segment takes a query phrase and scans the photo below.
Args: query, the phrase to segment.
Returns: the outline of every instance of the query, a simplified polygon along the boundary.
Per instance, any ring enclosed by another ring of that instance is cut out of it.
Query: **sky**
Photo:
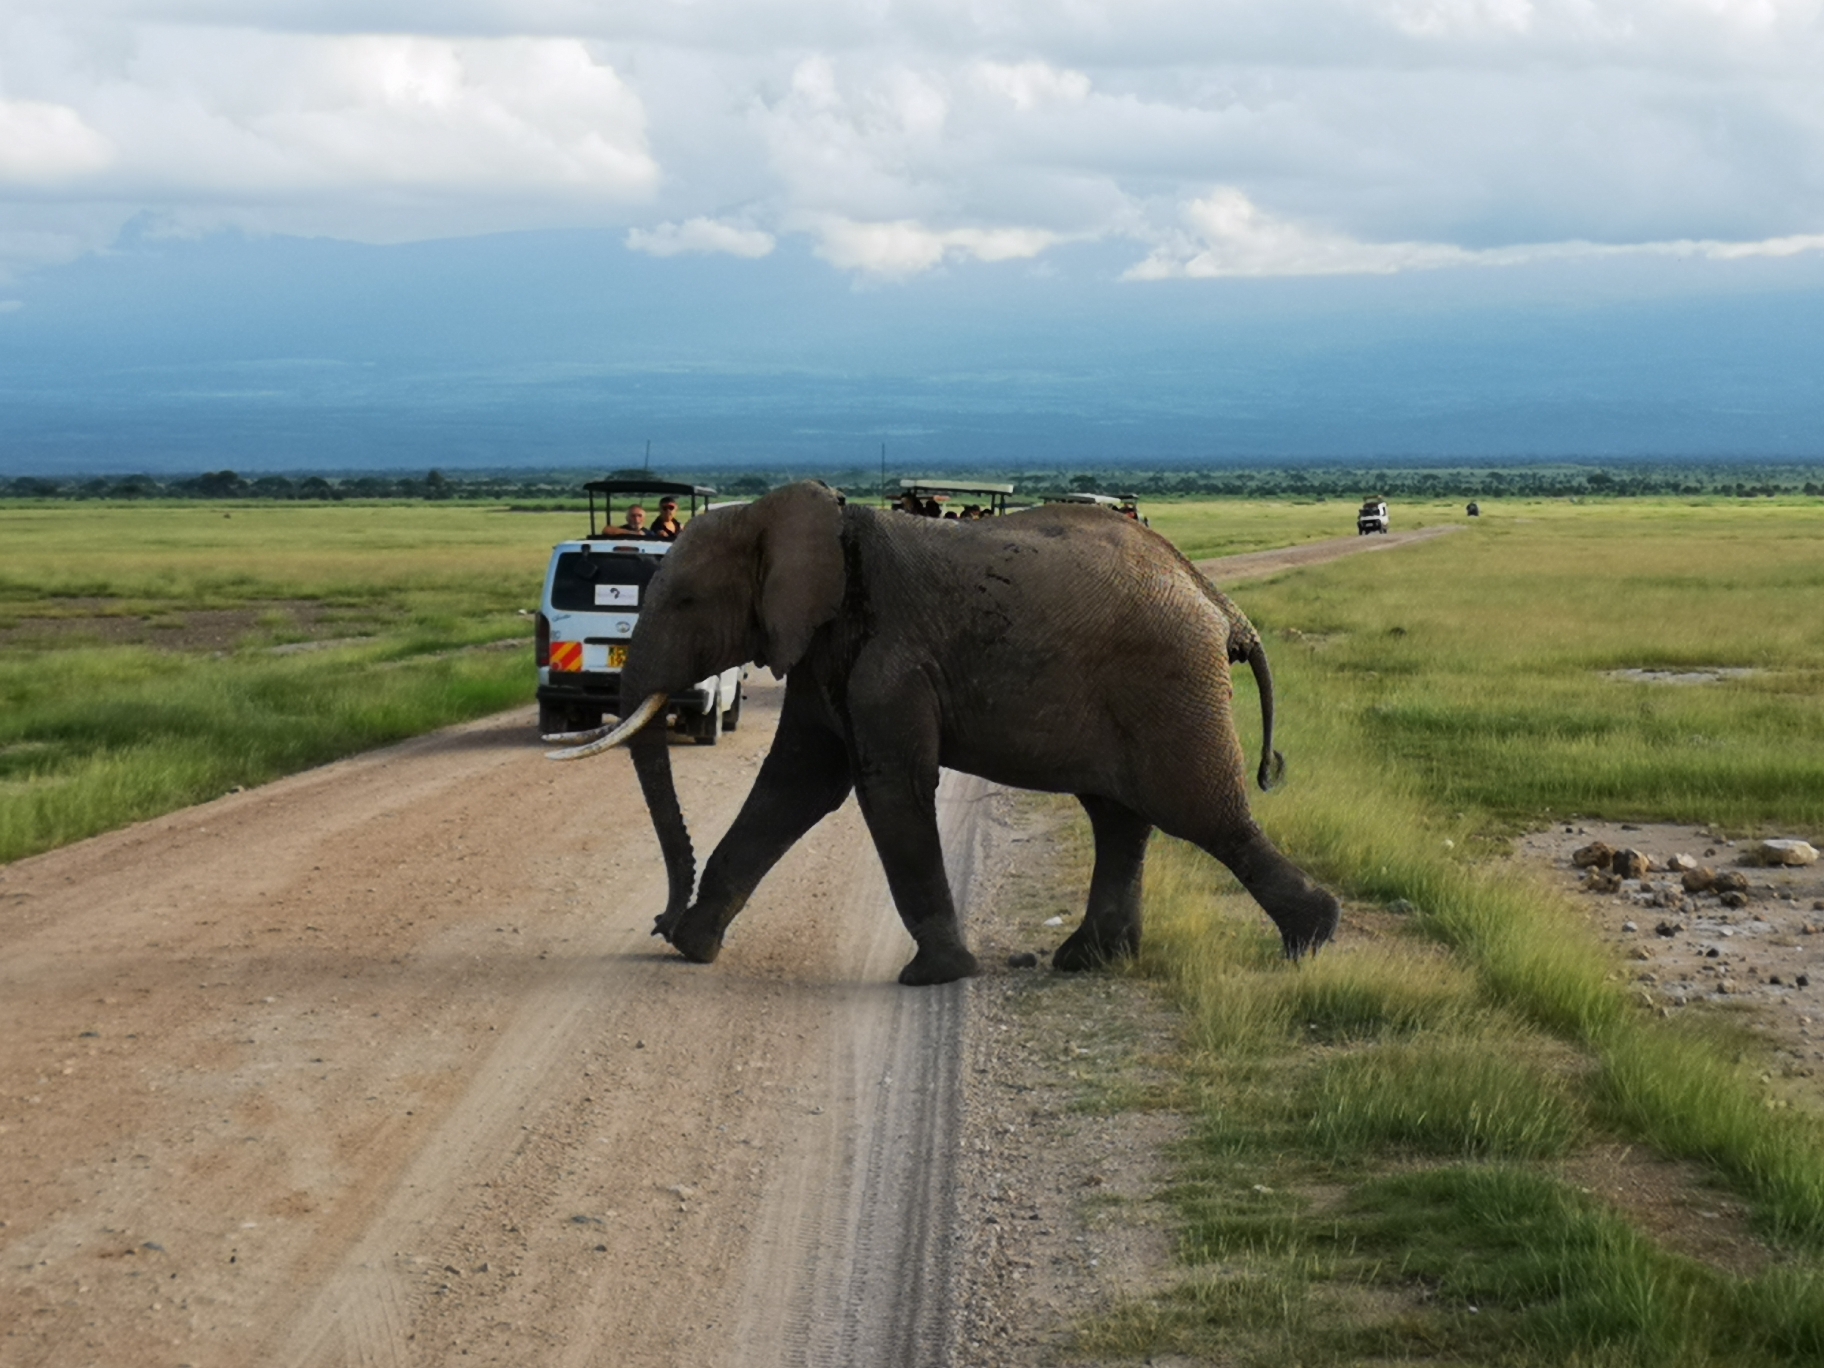
[[[620,463],[646,442],[680,462],[854,461],[885,445],[910,460],[1215,462],[1265,459],[1824,458],[1824,0],[640,0],[55,0],[0,0],[0,474],[92,470]]]

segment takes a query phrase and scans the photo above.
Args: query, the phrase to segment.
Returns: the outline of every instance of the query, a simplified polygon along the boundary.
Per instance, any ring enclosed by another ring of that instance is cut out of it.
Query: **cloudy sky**
[[[33,372],[31,424],[0,429],[0,464],[75,458],[46,393],[77,404],[85,378],[130,406],[123,366],[161,353],[172,328],[195,341],[197,364],[363,363],[397,379],[400,355],[426,345],[479,374],[520,359],[485,342],[500,308],[542,339],[542,364],[627,370],[640,355],[572,317],[577,291],[665,292],[668,371],[753,368],[771,343],[797,383],[828,370],[833,331],[846,369],[914,388],[937,354],[979,369],[1049,339],[1048,374],[1109,372],[1110,400],[1134,421],[1210,388],[1252,354],[1272,375],[1218,399],[1246,405],[1277,384],[1288,421],[1340,386],[1392,383],[1417,361],[1429,389],[1388,394],[1397,411],[1481,413],[1436,430],[1377,428],[1376,450],[1502,449],[1499,423],[1533,423],[1513,452],[1622,448],[1588,430],[1549,435],[1564,380],[1549,362],[1649,337],[1684,398],[1719,336],[1784,340],[1733,370],[1693,451],[1725,448],[1728,410],[1743,449],[1793,454],[1814,417],[1824,233],[1824,0],[562,0],[0,0],[0,356]],[[466,275],[476,340],[465,354],[366,315],[350,274],[418,300]],[[1176,399],[1133,400],[1152,321],[1174,357],[1205,355]],[[260,302],[261,334],[197,332],[195,299],[213,290],[227,316]],[[1513,352],[1488,339],[1454,395],[1435,364],[1519,317]],[[589,276],[587,285],[550,273],[529,302],[523,273],[560,258]],[[1011,379],[1001,431],[1046,402]],[[1631,413],[1655,410],[1639,376],[1618,400]],[[117,334],[88,354],[81,334],[106,317]],[[1513,376],[1543,366],[1535,408]],[[919,403],[903,394],[885,427],[913,421]],[[1669,429],[1641,436],[1642,453],[1679,445]],[[298,256],[298,240],[341,245],[344,255]],[[306,316],[340,299],[341,331]],[[1268,450],[1271,414],[1262,408],[1251,441]],[[732,300],[771,321],[729,324]],[[779,430],[818,427],[815,402]],[[1318,455],[1334,430],[1284,447]],[[839,428],[859,443],[869,424],[853,412]],[[1292,363],[1322,343],[1332,368]],[[274,308],[300,310],[294,346]],[[243,450],[258,429],[243,403]],[[1692,329],[1681,352],[1665,330]]]

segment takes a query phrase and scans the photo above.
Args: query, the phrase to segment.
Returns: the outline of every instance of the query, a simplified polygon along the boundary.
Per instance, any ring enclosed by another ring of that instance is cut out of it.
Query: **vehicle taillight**
[[[550,663],[551,629],[549,619],[540,611],[536,616],[535,629],[535,663],[537,668],[548,668]]]

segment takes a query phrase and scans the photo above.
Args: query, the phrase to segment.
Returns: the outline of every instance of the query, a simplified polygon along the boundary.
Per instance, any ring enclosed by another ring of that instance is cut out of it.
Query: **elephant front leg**
[[[847,750],[840,737],[804,715],[788,694],[773,745],[738,816],[710,857],[694,903],[674,917],[660,916],[653,928],[687,958],[704,964],[718,956],[727,928],[767,873],[811,827],[842,804],[852,787]]]
[[[896,907],[918,950],[913,958],[902,970],[897,981],[912,986],[940,984],[975,975],[980,965],[963,940],[947,878],[935,814],[936,766],[928,774],[858,782],[858,799],[880,857]]]
[[[1093,795],[1077,795],[1091,820],[1095,843],[1095,860],[1085,921],[1053,954],[1052,963],[1058,970],[1077,971],[1095,968],[1115,959],[1137,954],[1141,942],[1143,862],[1152,831],[1151,824],[1122,804]]]
[[[939,708],[930,684],[920,672],[889,656],[864,654],[850,675],[847,703],[856,794],[880,858],[900,917],[917,945],[917,953],[898,975],[902,985],[936,985],[975,975],[980,967],[963,940],[947,876],[936,817],[936,793],[939,777]]]

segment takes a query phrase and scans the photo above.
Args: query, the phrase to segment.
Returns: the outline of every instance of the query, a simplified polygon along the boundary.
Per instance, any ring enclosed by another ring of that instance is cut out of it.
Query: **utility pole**
[[[651,439],[647,439],[645,445],[645,458],[644,467],[648,474],[650,471]]]
[[[881,446],[880,500],[884,507],[886,503],[886,445],[883,441]]]

